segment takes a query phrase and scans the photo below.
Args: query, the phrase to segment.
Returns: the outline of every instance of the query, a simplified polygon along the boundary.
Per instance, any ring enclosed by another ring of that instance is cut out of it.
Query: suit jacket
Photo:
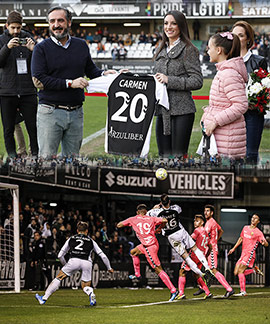
[[[163,115],[164,131],[164,135],[170,135],[170,115],[183,115],[197,112],[193,101],[191,91],[196,90],[201,88],[203,84],[203,79],[200,66],[198,49],[193,46],[188,46],[183,42],[181,41],[176,45],[167,53],[167,48],[163,48],[156,58],[155,58],[154,73],[162,73],[168,76],[168,81],[167,88],[170,106],[170,110],[168,111],[159,107],[157,109],[156,115]]]

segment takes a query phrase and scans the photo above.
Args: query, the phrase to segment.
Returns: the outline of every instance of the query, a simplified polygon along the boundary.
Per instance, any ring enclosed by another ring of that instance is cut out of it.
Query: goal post
[[[20,291],[20,244],[19,240],[20,236],[19,230],[19,187],[20,186],[11,184],[3,183],[0,182],[0,189],[10,190],[12,195],[13,205],[13,247],[12,247],[14,252],[13,254],[14,274],[14,291],[17,293],[21,292]]]

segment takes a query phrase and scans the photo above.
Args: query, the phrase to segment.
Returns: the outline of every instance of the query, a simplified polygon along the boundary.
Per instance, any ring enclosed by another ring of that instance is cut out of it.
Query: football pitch
[[[34,296],[34,292],[23,291],[19,294],[0,294],[0,323],[26,323],[31,324],[80,323],[103,324],[167,324],[181,323],[186,324],[265,324],[270,323],[269,307],[270,303],[270,288],[247,288],[248,295],[244,297],[232,297],[228,299],[222,298],[225,289],[211,288],[214,298],[206,300],[199,296],[194,298],[195,289],[185,289],[187,299],[168,303],[169,295],[168,289],[134,289],[96,289],[97,306],[93,307],[88,306],[88,298],[81,290],[63,289],[59,290],[49,299],[45,305],[39,305]],[[237,294],[240,288],[235,288]]]

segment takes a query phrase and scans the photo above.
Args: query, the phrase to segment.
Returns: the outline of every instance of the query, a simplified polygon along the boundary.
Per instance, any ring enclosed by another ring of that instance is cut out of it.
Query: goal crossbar
[[[14,184],[2,183],[0,181],[0,188],[9,189],[12,191],[13,202],[13,206],[14,224],[13,222],[14,230],[14,289],[16,293],[20,293],[20,246],[19,239],[20,235],[19,230],[19,186]]]

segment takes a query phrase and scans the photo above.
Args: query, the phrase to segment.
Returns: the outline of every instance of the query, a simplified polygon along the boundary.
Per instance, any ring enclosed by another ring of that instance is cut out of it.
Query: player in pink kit
[[[263,246],[268,247],[268,243],[263,234],[257,227],[260,221],[259,215],[254,214],[251,219],[251,225],[247,225],[243,227],[242,231],[238,240],[233,248],[229,251],[229,255],[233,253],[236,249],[236,248],[242,244],[242,252],[240,258],[236,264],[234,271],[234,274],[237,276],[238,275],[240,287],[240,293],[234,296],[246,296],[246,281],[245,276],[252,273],[262,273],[256,269],[252,269],[253,267],[256,255],[256,249],[260,242]]]
[[[234,294],[234,290],[232,288],[228,283],[225,278],[217,269],[218,244],[217,242],[221,237],[223,233],[223,231],[220,226],[215,220],[213,217],[214,215],[214,206],[210,205],[205,205],[204,210],[204,215],[207,221],[206,220],[205,228],[206,232],[210,239],[210,243],[212,247],[212,249],[209,256],[208,257],[208,263],[214,275],[221,285],[226,289],[226,294],[225,292],[224,298],[228,298],[232,295]]]
[[[169,301],[173,301],[177,296],[178,292],[163,269],[162,269],[160,261],[158,257],[159,244],[155,235],[155,229],[157,225],[161,225],[165,226],[167,222],[166,218],[156,217],[151,217],[146,215],[147,211],[146,205],[142,204],[137,206],[137,215],[129,218],[125,220],[118,223],[117,226],[119,228],[126,226],[130,226],[132,227],[141,243],[141,244],[136,247],[130,251],[133,261],[135,272],[136,277],[140,278],[140,261],[138,255],[143,254],[146,256],[148,262],[171,292],[171,296]]]
[[[196,245],[203,253],[205,255],[209,254],[211,249],[211,245],[209,243],[209,238],[203,226],[204,224],[204,218],[201,214],[196,214],[194,220],[194,225],[195,229],[191,236],[196,243]],[[179,272],[179,280],[178,284],[179,294],[177,299],[185,299],[184,289],[186,281],[186,272],[191,270],[190,268],[185,261],[184,261]],[[205,299],[213,297],[205,283],[199,275],[194,273],[195,276],[200,287],[206,292]],[[201,270],[202,264],[192,250],[190,256],[197,265]]]

